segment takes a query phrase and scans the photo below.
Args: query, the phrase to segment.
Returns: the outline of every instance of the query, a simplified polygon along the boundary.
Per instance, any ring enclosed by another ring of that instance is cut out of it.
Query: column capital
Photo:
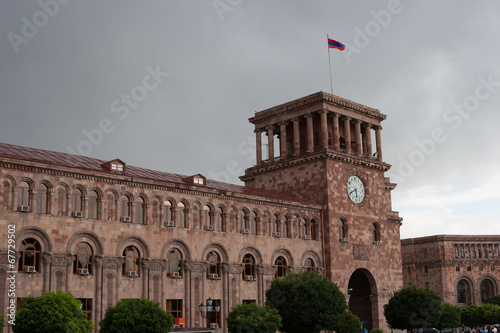
[[[370,123],[364,122],[362,122],[362,126],[366,128],[367,127],[371,129],[374,125]]]
[[[310,114],[312,113],[304,115],[305,118],[310,118],[314,117],[314,114]]]
[[[341,115],[335,112],[331,111],[329,112],[329,116],[333,118],[336,117],[341,117]]]
[[[322,110],[317,111],[318,114],[329,113],[329,111],[324,109],[320,109]]]
[[[283,126],[284,125],[285,126],[290,122],[287,120],[283,121],[282,121],[278,123],[279,126]]]
[[[264,128],[268,131],[270,130],[274,131],[275,127],[275,125],[269,125]]]
[[[340,117],[344,120],[345,120],[349,121],[353,119],[352,118],[348,116],[344,115],[343,115]]]
[[[299,121],[299,117],[293,117],[295,118],[291,118],[290,121],[294,122],[298,122]]]
[[[382,130],[382,126],[380,125],[373,125],[373,129],[376,130]]]
[[[254,131],[254,133],[261,133],[265,131],[265,129],[261,128],[256,128]]]

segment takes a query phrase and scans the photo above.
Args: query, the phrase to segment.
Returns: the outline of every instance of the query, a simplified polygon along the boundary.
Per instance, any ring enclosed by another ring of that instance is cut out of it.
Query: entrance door
[[[348,284],[349,296],[349,310],[360,318],[363,324],[363,328],[370,330],[373,328],[373,307],[371,297],[376,292],[375,282],[373,277],[370,272],[365,269],[357,269],[352,275]]]

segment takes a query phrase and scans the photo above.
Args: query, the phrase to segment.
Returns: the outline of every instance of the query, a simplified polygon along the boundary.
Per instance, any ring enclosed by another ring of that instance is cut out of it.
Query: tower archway
[[[376,302],[373,295],[377,294],[375,279],[374,279],[372,274],[366,269],[356,269],[350,277],[348,285],[349,301],[348,307],[350,311],[359,317],[363,324],[363,327],[370,330],[374,327],[373,318],[377,318],[376,310]]]

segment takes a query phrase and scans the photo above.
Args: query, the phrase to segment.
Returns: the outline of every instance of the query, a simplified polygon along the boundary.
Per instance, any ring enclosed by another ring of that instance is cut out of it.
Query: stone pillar
[[[94,261],[94,272],[96,279],[95,294],[94,292],[95,297],[94,316],[93,318],[95,318],[94,322],[98,324],[102,319],[102,292],[103,288],[102,277],[103,266],[101,257],[99,255]]]
[[[193,327],[194,324],[191,319],[191,307],[192,309],[191,302],[192,302],[191,295],[191,275],[192,265],[184,263],[183,264],[183,273],[185,288],[185,294],[184,307],[183,311],[186,325],[186,327]]]
[[[280,128],[280,158],[286,158],[287,152],[287,145],[286,126],[286,122],[281,122],[280,124],[279,122]]]
[[[313,132],[313,115],[309,114],[304,117],[306,117],[307,125],[307,152],[313,152],[314,150],[314,146],[313,137],[314,139]]]
[[[293,155],[299,155],[300,153],[300,135],[299,122],[298,118],[295,118],[292,120],[293,124]]]
[[[327,149],[328,147],[328,136],[327,115],[327,110],[323,110],[319,112],[320,114],[320,148],[323,149]]]
[[[52,254],[46,252],[43,256],[43,261],[42,259],[43,267],[43,292],[46,292],[50,290],[50,265],[52,260]]]
[[[346,151],[349,155],[350,154],[352,153],[351,148],[351,142],[350,123],[350,117],[345,117],[344,120],[344,133],[345,139]]]
[[[261,131],[258,129],[257,128],[254,132],[256,133],[256,160],[257,166],[261,165],[262,163],[262,150],[261,135]]]
[[[337,151],[341,150],[340,149],[340,143],[339,124],[339,118],[338,114],[334,113],[333,114],[333,149]]]
[[[380,126],[375,126],[376,144],[377,160],[380,162],[382,162],[382,155],[381,138],[381,133],[382,127]]]
[[[151,263],[150,265],[149,259],[142,259],[141,262],[141,266],[142,272],[141,276],[142,280],[142,297],[149,299],[149,270]]]
[[[268,160],[269,162],[273,162],[274,160],[274,141],[273,139],[274,131],[272,126],[269,126],[268,128],[267,126],[268,144],[268,153],[269,157]]]
[[[227,318],[230,309],[229,308],[229,278],[230,268],[228,263],[222,263],[222,274],[223,292],[223,296],[221,308],[221,321],[220,326],[223,327],[223,333],[228,333],[227,326],[224,319]]]
[[[364,124],[365,134],[365,139],[366,143],[365,152],[365,157],[367,158],[371,158],[372,156],[372,147],[371,140],[372,142],[371,135],[371,129],[372,125],[368,123],[366,123]]]
[[[362,147],[361,128],[361,121],[357,119],[354,121],[355,129],[355,138],[356,148],[356,152],[355,152],[357,156],[362,156]]]

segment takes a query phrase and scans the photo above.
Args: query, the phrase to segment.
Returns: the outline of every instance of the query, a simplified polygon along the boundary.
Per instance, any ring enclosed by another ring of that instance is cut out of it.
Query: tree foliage
[[[431,290],[410,286],[397,291],[394,295],[384,307],[384,314],[388,323],[391,328],[400,329],[405,329],[409,331],[415,328],[430,327],[436,327],[444,310],[443,304],[438,294]]]
[[[246,304],[238,305],[230,311],[226,319],[228,326],[229,333],[275,333],[282,326],[281,322],[282,320],[277,309],[272,309],[267,306],[263,307],[253,303],[251,304]]]
[[[500,322],[500,306],[495,304],[484,304],[480,306],[472,304],[466,308],[462,309],[461,315],[461,319],[464,324],[471,327],[476,326],[483,326],[488,324],[492,324]]]
[[[491,304],[493,304],[500,305],[500,295],[496,295],[498,296],[492,296],[488,297],[484,303]]]
[[[174,322],[174,317],[166,312],[160,307],[159,303],[142,298],[140,299],[122,299],[113,307],[107,309],[103,320],[99,323],[101,327],[100,333],[161,333],[170,332]]]
[[[334,330],[338,333],[356,333],[360,331],[361,326],[361,322],[359,318],[350,311],[346,311],[340,315],[335,324],[335,328]]]
[[[271,283],[271,287],[266,292],[266,303],[269,307],[277,309],[282,319],[282,327],[281,331],[287,333],[301,333],[305,332],[318,333],[323,329],[331,330],[335,329],[335,323],[339,316],[347,310],[347,305],[344,296],[335,284],[313,272],[303,272],[298,274],[290,274],[281,279],[276,279]]]
[[[461,309],[448,303],[444,303],[443,313],[440,318],[437,326],[435,327],[440,330],[444,328],[450,328],[459,327],[461,324]]]
[[[57,293],[51,292],[47,292],[39,297],[29,297],[23,300],[16,317],[15,325],[12,326],[13,332],[18,333],[48,332],[55,333],[88,333],[95,327],[81,308],[81,303],[68,292],[57,291]]]

